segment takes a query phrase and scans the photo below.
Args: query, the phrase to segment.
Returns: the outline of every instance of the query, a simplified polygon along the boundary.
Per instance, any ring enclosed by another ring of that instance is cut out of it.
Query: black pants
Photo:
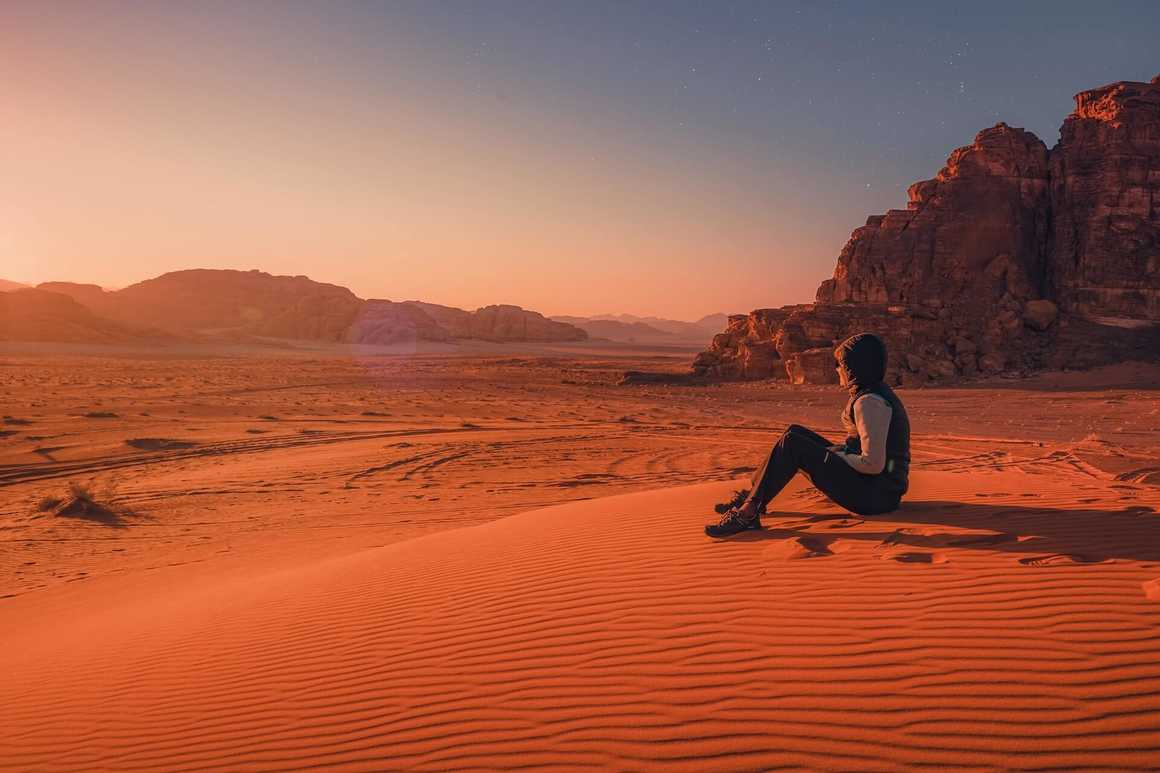
[[[756,504],[759,513],[764,512],[766,506],[785,486],[799,469],[809,478],[815,487],[840,506],[852,512],[866,515],[890,512],[898,508],[901,495],[888,489],[880,476],[863,474],[855,470],[843,459],[827,449],[832,443],[813,431],[799,425],[791,425],[781,437],[763,464],[757,469],[752,478],[753,488],[750,497]]]

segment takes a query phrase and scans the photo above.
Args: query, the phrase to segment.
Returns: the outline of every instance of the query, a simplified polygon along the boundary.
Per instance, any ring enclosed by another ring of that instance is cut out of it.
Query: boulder
[[[794,353],[786,362],[785,367],[790,383],[795,384],[830,384],[839,382],[833,347],[819,347]]]
[[[1037,331],[1046,331],[1056,321],[1058,314],[1058,307],[1052,301],[1043,299],[1030,300],[1024,305],[1023,320],[1026,325]]]

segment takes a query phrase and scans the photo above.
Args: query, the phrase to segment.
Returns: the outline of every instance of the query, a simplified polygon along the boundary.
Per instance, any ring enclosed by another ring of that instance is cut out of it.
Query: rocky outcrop
[[[1089,317],[1160,320],[1160,75],[1150,83],[1121,82],[1077,94],[1075,111],[1062,123],[1060,142],[1051,152],[1053,244],[1048,267],[1052,293],[1063,311]]]
[[[859,331],[875,332],[886,339],[891,359],[889,373],[895,384],[919,385],[1006,371],[1023,372],[1045,367],[1085,367],[1119,359],[1160,357],[1160,319],[1160,82],[1120,83],[1077,95],[1077,110],[1065,121],[1059,144],[1050,151],[1032,133],[1002,123],[978,133],[972,144],[954,151],[936,177],[910,186],[908,208],[872,217],[853,234],[839,256],[833,276],[820,285],[814,305],[759,310],[730,319],[729,325],[693,363],[695,373],[728,378],[787,377],[796,383],[830,382],[836,377],[824,354],[845,337]]]
[[[365,302],[360,308],[355,319],[347,329],[344,338],[347,343],[372,344],[392,344],[419,341],[448,341],[452,336],[422,310],[410,304],[373,299]]]
[[[978,133],[972,145],[955,150],[935,178],[910,185],[908,208],[870,217],[864,227],[856,229],[840,254],[833,278],[822,283],[816,299],[824,303],[867,303],[938,307],[949,300],[990,302],[1007,291],[1023,299],[1039,292],[1033,278],[1042,276],[1048,231],[1048,152],[1043,143],[1031,133],[1002,124]]]
[[[525,310],[518,306],[504,304],[482,307],[471,313],[458,308],[416,301],[403,302],[420,309],[433,319],[454,338],[476,339],[497,342],[562,342],[587,340],[588,334],[583,330],[572,325],[551,320],[536,312]]]
[[[725,331],[715,336],[708,350],[698,354],[692,367],[698,374],[720,378],[733,378],[752,379],[785,377],[785,368],[775,342],[775,337],[793,310],[800,307],[786,307],[777,309],[758,309],[747,315],[731,315]]]

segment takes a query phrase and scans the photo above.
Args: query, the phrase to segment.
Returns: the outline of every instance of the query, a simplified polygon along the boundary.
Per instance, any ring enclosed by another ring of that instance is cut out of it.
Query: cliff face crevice
[[[844,337],[864,329],[881,334],[890,346],[894,382],[914,385],[1006,371],[1024,372],[1046,367],[1087,367],[1125,358],[1160,358],[1160,75],[1150,83],[1121,82],[1077,94],[1075,111],[1064,122],[1059,143],[1050,150],[1033,133],[1001,123],[978,133],[971,145],[954,150],[935,177],[909,186],[907,207],[872,216],[854,232],[841,252],[832,277],[821,283],[814,304],[761,310],[736,318],[692,364],[698,374],[723,378],[788,378],[796,383],[833,381],[832,349]]]

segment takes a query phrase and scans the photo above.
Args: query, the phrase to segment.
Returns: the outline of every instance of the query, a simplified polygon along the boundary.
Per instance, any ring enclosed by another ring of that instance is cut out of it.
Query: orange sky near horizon
[[[723,3],[490,2],[167,2],[7,0],[0,8],[0,66],[6,74],[0,124],[0,278],[29,283],[65,279],[118,288],[168,271],[195,267],[257,269],[345,285],[364,298],[417,299],[467,308],[509,302],[547,314],[633,313],[685,319],[813,300],[817,285],[832,274],[841,247],[867,216],[905,205],[907,184],[934,175],[950,151],[999,120],[1033,129],[1050,144],[1075,91],[1119,78],[1151,77],[1155,19],[1144,12],[1116,16],[1070,7],[1050,18],[984,0],[966,17],[914,2],[890,11],[800,3]],[[1080,42],[1101,56],[1060,58]]]
[[[362,297],[418,299],[470,308],[506,301],[551,314],[650,313],[692,319],[717,311],[746,311],[719,260],[728,259],[731,274],[761,272],[777,250],[801,250],[809,242],[808,212],[794,212],[773,188],[766,200],[754,201],[750,192],[764,170],[739,166],[735,150],[682,146],[662,136],[649,146],[624,116],[598,111],[579,117],[572,107],[511,99],[495,110],[496,95],[474,93],[445,68],[415,66],[423,60],[417,41],[404,35],[387,45],[374,90],[352,80],[341,57],[295,61],[291,39],[268,29],[240,26],[224,36],[220,28],[183,27],[185,47],[174,49],[147,28],[160,19],[115,22],[99,13],[67,25],[29,10],[20,31],[10,24],[0,59],[6,71],[23,73],[0,106],[4,169],[0,195],[7,204],[0,228],[0,277],[30,283],[63,279],[119,287],[172,270],[192,267],[258,269],[346,285]],[[818,281],[831,271],[836,250],[807,275],[780,277],[781,302],[811,299]]]

